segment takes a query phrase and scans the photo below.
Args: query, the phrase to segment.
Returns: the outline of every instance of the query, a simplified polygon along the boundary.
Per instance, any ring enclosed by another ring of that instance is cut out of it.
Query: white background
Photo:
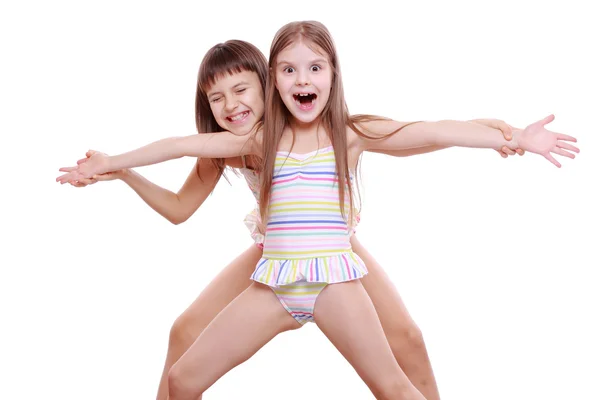
[[[599,375],[598,280],[599,255],[598,134],[597,114],[599,109],[598,14],[583,2],[508,1],[394,2],[394,8],[375,1],[334,5],[324,1],[252,2],[22,1],[0,7],[0,111],[2,183],[0,275],[0,397],[8,399],[153,399],[164,361],[170,325],[219,270],[252,242],[241,221],[254,202],[242,180],[231,175],[232,185],[223,180],[205,205],[186,223],[175,227],[157,215],[122,182],[100,183],[83,190],[54,183],[59,167],[73,164],[89,148],[117,154],[165,137],[195,133],[193,109],[197,68],[205,52],[215,43],[235,38],[254,42],[266,55],[277,28],[292,20],[317,19],[329,27],[338,47],[348,103],[352,113],[373,113],[405,121],[496,117],[521,128],[554,112],[557,118],[548,129],[577,136],[582,153],[574,160],[561,158],[562,170],[534,154],[504,160],[492,150],[452,149],[406,159],[367,154],[363,159],[364,204],[358,236],[389,273],[423,332],[443,399],[600,399],[600,388],[593,382]],[[206,393],[206,399],[370,399],[372,394],[314,325],[276,338],[248,362],[228,374]],[[194,164],[194,159],[182,159],[138,170],[153,181],[176,192]]]

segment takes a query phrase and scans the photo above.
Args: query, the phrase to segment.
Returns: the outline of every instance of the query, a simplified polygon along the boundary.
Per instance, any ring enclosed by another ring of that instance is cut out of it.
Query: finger
[[[548,154],[544,154],[544,157],[549,161],[559,168],[561,167],[561,164],[555,159],[554,158],[550,153],[546,153]]]
[[[98,151],[92,150],[91,149],[86,152],[86,157],[90,157]]]
[[[551,122],[555,119],[555,116],[552,114],[550,114],[550,115],[546,117],[539,121],[537,122],[543,126]]]
[[[77,170],[78,167],[62,167],[58,169],[60,170],[58,171],[63,172],[71,172]]]
[[[80,183],[82,182],[76,181],[74,182],[70,182],[68,183],[72,185],[72,186],[80,188],[83,187],[87,186],[87,185]]]
[[[517,150],[516,148],[516,153],[520,155],[520,156],[524,155],[525,151],[519,148]]]
[[[503,146],[502,148],[502,152],[503,152],[508,155],[514,155],[515,153],[516,152],[506,146]]]
[[[555,146],[551,151],[556,154],[557,154],[574,159],[575,157],[575,155],[574,154],[567,151],[559,148]]]
[[[112,173],[104,173],[106,174],[95,175],[92,177],[98,181],[106,181],[111,180],[114,178],[110,175],[112,175]]]
[[[565,149],[578,153],[580,152],[579,148],[576,147],[567,143],[565,143],[558,141],[556,145],[557,147]]]
[[[91,178],[82,178],[77,181],[86,185],[90,185],[96,182],[95,181],[95,180]]]
[[[557,134],[557,139],[559,140],[563,140],[568,141],[577,142],[577,139],[574,137],[568,135],[562,134]]]
[[[88,160],[87,156],[86,158],[79,159],[77,162],[77,165],[79,165],[87,161]]]
[[[78,174],[74,171],[66,174],[64,174],[56,178],[56,181],[61,183],[62,184],[72,181],[76,181],[79,180],[78,177],[79,174]]]
[[[506,158],[509,156],[503,152],[499,150],[495,150],[503,157],[501,158]]]
[[[510,126],[505,122],[501,120],[497,120],[497,128],[501,130],[505,139],[507,140],[511,140],[512,138],[512,130]]]

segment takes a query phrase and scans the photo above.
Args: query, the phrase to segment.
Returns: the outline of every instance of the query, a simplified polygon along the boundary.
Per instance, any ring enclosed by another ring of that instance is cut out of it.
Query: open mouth
[[[249,115],[249,111],[245,111],[235,115],[226,117],[227,120],[233,123],[238,123],[243,121]]]
[[[293,97],[296,103],[301,109],[306,110],[312,109],[312,108],[317,97],[317,95],[313,93],[297,93],[299,94],[294,94]]]

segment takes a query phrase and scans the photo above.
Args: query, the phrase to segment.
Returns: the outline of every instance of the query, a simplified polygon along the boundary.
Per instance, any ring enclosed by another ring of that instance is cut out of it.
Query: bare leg
[[[440,396],[421,331],[411,317],[402,300],[396,288],[382,268],[354,236],[351,241],[353,250],[365,263],[369,272],[361,281],[375,307],[385,334],[396,359],[399,365],[415,387],[424,395],[427,400],[439,400]]]
[[[300,327],[299,323],[284,309],[270,287],[257,283],[252,283],[248,288],[215,317],[185,354],[176,362],[169,372],[169,400],[201,400],[201,395],[221,377],[236,366],[247,360],[279,333]]]
[[[262,255],[262,251],[253,245],[234,260],[221,272],[216,276],[197,298],[177,319],[171,328],[168,351],[157,395],[157,400],[166,400],[168,396],[168,373],[172,366],[189,348],[208,325],[229,303],[250,286],[251,282],[250,277],[257,263]]]
[[[323,332],[340,352],[347,359],[370,389],[377,399],[386,400],[425,400],[422,394],[413,386],[396,361],[388,343],[374,307],[360,280],[356,280],[348,282],[328,285],[317,298],[314,313],[315,321]]]

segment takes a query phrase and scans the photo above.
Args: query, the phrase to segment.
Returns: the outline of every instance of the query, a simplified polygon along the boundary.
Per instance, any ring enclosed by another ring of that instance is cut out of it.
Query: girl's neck
[[[291,129],[295,134],[300,135],[305,135],[316,134],[321,124],[320,117],[310,122],[303,122],[298,120],[294,118],[290,118],[289,125]]]
[[[297,153],[307,153],[326,146],[331,143],[321,121],[318,119],[307,124],[297,120],[289,121],[286,131],[282,137],[278,147],[278,151],[289,151]]]

